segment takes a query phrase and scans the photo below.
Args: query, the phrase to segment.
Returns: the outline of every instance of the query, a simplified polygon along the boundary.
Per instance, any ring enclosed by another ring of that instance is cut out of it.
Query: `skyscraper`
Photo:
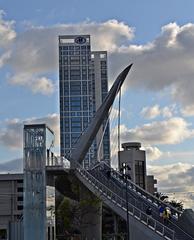
[[[91,52],[90,37],[89,35],[66,35],[64,36],[59,36],[59,77],[60,85],[59,83],[60,93],[60,131],[61,151],[61,155],[66,157],[70,156],[75,144],[77,141],[81,133],[84,132],[96,111],[101,104],[106,95],[108,90],[107,71],[107,54],[105,51]],[[98,160],[103,159],[110,160],[110,154],[109,125],[104,123],[99,132],[88,153],[84,160],[84,167],[87,168],[93,164]],[[104,135],[103,141],[101,143],[102,135]],[[105,131],[102,130],[106,127]],[[97,151],[98,147],[100,151]]]

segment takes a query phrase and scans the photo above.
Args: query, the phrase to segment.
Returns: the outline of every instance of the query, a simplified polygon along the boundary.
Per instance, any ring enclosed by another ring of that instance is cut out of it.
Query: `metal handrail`
[[[172,206],[164,202],[151,194],[132,181],[128,179],[128,187],[132,189],[136,192],[141,194],[142,198],[143,196],[145,197],[153,203],[158,205],[158,206],[162,204],[163,205],[165,205],[171,209],[173,215],[173,213],[175,213],[179,216],[178,217],[182,214],[182,211],[180,211]],[[93,169],[97,168],[103,165],[106,165],[107,168],[110,168],[112,176],[115,176],[117,180],[118,180],[122,183],[124,183],[124,181],[122,181],[122,174],[114,169],[112,168],[107,164],[103,161],[99,162],[96,166],[95,165]]]
[[[166,236],[171,239],[174,240],[175,235],[174,231],[164,225],[156,220],[148,216],[143,212],[134,206],[130,203],[128,203],[129,207],[129,209],[128,214],[132,215],[134,217],[142,223],[157,233],[163,236]],[[126,211],[126,201],[122,198],[113,192],[109,189],[101,182],[94,177],[86,170],[79,166],[80,167],[76,168],[77,172],[95,187],[102,194],[110,201],[114,204],[121,208],[124,211]]]
[[[184,231],[181,227],[177,225],[173,222],[169,220],[169,222],[177,228],[186,235],[188,235],[186,236],[190,238],[190,240],[194,240],[194,239],[191,235]]]
[[[46,159],[46,166],[57,166],[61,167],[60,166],[64,168],[70,168],[70,161],[67,159],[63,157],[55,156],[51,157],[50,157]]]
[[[109,187],[110,185],[110,181],[107,180],[107,179],[102,172],[103,171],[97,171],[93,170],[96,171],[91,173],[99,179],[103,179],[102,180],[104,184],[106,181],[106,186]],[[138,200],[132,196],[129,196],[130,201],[128,202],[132,202],[132,206],[133,204],[136,208],[138,205],[136,204],[138,204],[142,207],[140,208],[143,212],[143,205],[145,205],[147,207],[146,203],[142,202],[139,200]],[[189,239],[190,240],[194,240],[194,238],[186,232],[179,226],[174,222],[169,220],[169,221],[174,227],[179,229],[179,231],[186,235]],[[121,188],[119,188],[117,184],[113,181],[111,181],[111,185],[114,185],[115,185],[114,188],[116,189],[116,193],[120,195],[119,196],[123,195],[124,197],[125,191],[125,190]],[[158,209],[157,211],[154,207],[152,210],[152,218],[156,219],[155,218],[153,214],[154,211],[154,214],[158,215]],[[111,187],[112,191],[113,190],[112,186]]]
[[[116,192],[117,195],[121,196],[125,196],[126,194],[126,190],[120,187],[113,181],[108,180],[102,172],[103,171],[97,171],[93,170],[96,172],[92,172],[93,175],[99,179],[102,179],[103,183],[107,183],[105,184],[107,187],[111,187],[112,191]],[[136,207],[140,208],[143,212],[146,210],[148,206],[148,202],[147,204],[143,202],[138,198],[133,196],[134,193],[130,194],[130,192],[128,192],[128,198],[129,202],[133,204]],[[159,217],[159,210],[153,207],[152,212],[154,212],[156,216],[157,214]],[[153,213],[152,216],[153,218]],[[140,197],[139,195],[138,197]]]

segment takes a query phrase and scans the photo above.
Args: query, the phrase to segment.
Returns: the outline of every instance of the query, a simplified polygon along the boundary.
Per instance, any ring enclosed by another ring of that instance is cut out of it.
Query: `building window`
[[[23,211],[23,205],[19,205],[18,207],[17,205],[17,210],[21,211],[22,209]]]
[[[51,240],[50,227],[48,227],[48,240]]]
[[[17,199],[17,201],[23,201],[23,196],[18,196]]]
[[[52,240],[56,239],[55,238],[55,230],[53,225],[52,227]]]
[[[7,229],[0,229],[0,239],[7,239]]]
[[[135,161],[135,180],[136,184],[143,188],[145,188],[145,184],[144,175],[145,175],[144,170],[144,162],[142,161]]]
[[[23,187],[18,187],[17,190],[17,192],[23,192]]]
[[[23,179],[19,179],[21,180],[17,180],[17,183],[23,183]]]

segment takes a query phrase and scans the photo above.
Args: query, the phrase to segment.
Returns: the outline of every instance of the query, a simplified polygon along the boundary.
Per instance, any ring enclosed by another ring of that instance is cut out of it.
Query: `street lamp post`
[[[131,179],[130,175],[129,175],[128,171],[132,169],[125,163],[123,163],[122,166],[121,170],[123,178],[124,178],[125,182],[125,197],[126,203],[127,219],[126,225],[127,233],[127,240],[130,240],[129,222],[129,218],[128,209],[129,211],[128,202],[128,196],[127,192],[128,186],[128,181],[126,180]]]

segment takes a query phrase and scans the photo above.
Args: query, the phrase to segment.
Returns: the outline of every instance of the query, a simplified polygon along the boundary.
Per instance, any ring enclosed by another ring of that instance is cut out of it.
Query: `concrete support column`
[[[115,235],[114,240],[117,240],[118,228],[118,218],[116,214],[115,213],[113,217],[114,223],[114,233]]]
[[[81,228],[82,240],[98,240],[102,239],[102,202],[93,194],[82,185],[80,187],[80,202],[82,206],[81,221]]]

